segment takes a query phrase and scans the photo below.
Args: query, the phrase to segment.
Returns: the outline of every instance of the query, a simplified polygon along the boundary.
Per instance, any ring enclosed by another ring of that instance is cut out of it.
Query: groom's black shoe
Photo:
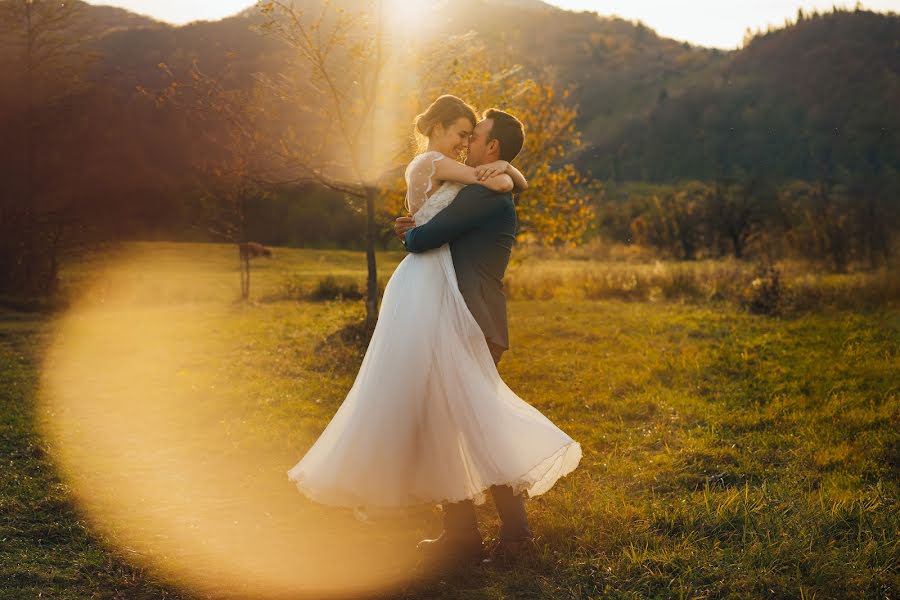
[[[484,545],[480,534],[476,532],[461,535],[457,534],[451,535],[445,530],[436,539],[423,539],[417,544],[417,548],[422,555],[424,563],[429,566],[455,565],[468,563],[479,564],[484,557]]]

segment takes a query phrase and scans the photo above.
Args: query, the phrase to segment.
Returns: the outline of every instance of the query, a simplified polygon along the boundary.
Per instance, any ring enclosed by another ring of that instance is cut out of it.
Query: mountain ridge
[[[823,15],[814,13],[797,22],[758,34],[737,50],[707,48],[663,37],[644,24],[590,11],[572,12],[535,0],[526,6],[504,0],[456,0],[446,19],[436,21],[441,36],[474,30],[490,49],[508,51],[530,71],[552,70],[557,86],[572,89],[571,101],[579,107],[578,125],[585,144],[569,157],[579,169],[602,179],[664,181],[689,178],[707,179],[726,173],[767,169],[779,177],[809,178],[864,167],[869,155],[878,155],[883,167],[896,170],[900,158],[897,151],[898,118],[890,100],[900,97],[900,58],[893,41],[900,38],[900,18],[894,13],[836,9]],[[277,42],[248,29],[259,18],[254,6],[222,19],[175,26],[117,8],[78,2],[88,14],[95,45],[102,57],[94,76],[127,103],[139,85],[151,89],[164,82],[157,64],[187,65],[195,57],[210,72],[219,72],[227,63],[246,77],[257,71],[277,71],[284,52]],[[341,0],[351,6],[359,0]]]

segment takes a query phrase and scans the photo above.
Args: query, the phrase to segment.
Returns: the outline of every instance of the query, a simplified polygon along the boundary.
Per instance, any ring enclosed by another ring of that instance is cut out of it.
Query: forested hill
[[[771,176],[807,179],[839,177],[851,171],[862,176],[896,172],[900,163],[900,52],[900,16],[858,11],[830,13],[803,18],[791,27],[758,35],[743,48],[727,54],[724,60],[715,62],[691,86],[677,90],[660,82],[652,109],[641,115],[623,116],[621,130],[609,138],[593,134],[590,147],[577,161],[597,174],[622,179],[664,181],[688,177],[708,179],[719,173],[763,172]]]
[[[700,47],[664,38],[642,24],[588,12],[568,12],[535,2],[514,9],[511,2],[467,0],[454,4],[453,18],[448,21],[447,32],[475,29],[498,49],[508,48],[519,61],[534,68],[550,68],[561,86],[574,86],[585,143],[576,164],[603,179],[663,181],[762,171],[772,176],[807,179],[838,176],[841,171],[896,169],[900,163],[900,47],[900,15],[861,10],[833,10],[827,13],[798,14],[790,25],[757,34],[739,50],[725,51]]]
[[[493,50],[507,53],[530,68],[549,70],[560,87],[571,87],[580,111],[579,124],[585,143],[576,165],[604,179],[662,181],[690,178],[708,179],[722,173],[765,171],[775,177],[811,178],[836,175],[842,170],[896,168],[900,162],[900,113],[895,107],[900,101],[900,15],[857,10],[800,16],[792,25],[757,35],[741,49],[729,52],[695,46],[664,38],[643,24],[588,12],[569,12],[536,1],[460,0],[451,5],[433,32],[442,36],[474,29]],[[158,61],[177,63],[180,57],[197,56],[213,71],[231,49],[248,70],[277,70],[274,45],[246,28],[253,20],[252,9],[238,16],[216,22],[116,32],[106,43],[107,58],[124,78],[156,80]],[[110,11],[99,6],[91,11]]]
[[[851,171],[877,173],[896,171],[900,158],[900,111],[895,110],[900,101],[900,16],[860,10],[808,15],[789,26],[756,36],[740,50],[730,52],[696,46],[664,38],[642,24],[588,12],[568,12],[534,0],[461,0],[445,5],[446,15],[431,24],[434,35],[448,35],[474,29],[495,52],[506,52],[530,69],[550,72],[559,88],[572,88],[585,144],[572,158],[580,168],[601,179],[663,181],[762,171],[772,176],[811,179]],[[129,173],[137,190],[153,189],[141,183],[141,173],[158,173],[177,181],[179,153],[192,143],[177,143],[178,136],[194,135],[184,123],[163,122],[139,96],[137,85],[152,89],[166,83],[158,63],[185,66],[196,57],[205,70],[216,74],[227,61],[245,81],[253,71],[279,71],[284,55],[273,40],[248,29],[255,19],[253,10],[217,22],[197,22],[178,28],[110,7],[82,5],[85,19],[80,29],[99,55],[92,69],[97,98],[82,98],[79,123],[94,148],[103,148],[105,159],[118,162],[118,170]],[[78,160],[97,160],[97,150],[76,155],[65,165],[79,173]],[[17,22],[3,23],[0,44],[16,35]],[[15,55],[4,49],[4,63],[15,64]],[[11,80],[6,90],[21,89]],[[12,66],[0,78],[12,77]]]

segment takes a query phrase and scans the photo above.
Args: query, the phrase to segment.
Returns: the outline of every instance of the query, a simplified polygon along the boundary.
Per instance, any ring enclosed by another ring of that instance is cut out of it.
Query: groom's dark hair
[[[506,112],[493,108],[488,108],[482,115],[483,119],[492,119],[492,128],[488,135],[487,142],[497,138],[500,144],[499,159],[510,162],[518,156],[524,144],[524,126],[517,118]]]

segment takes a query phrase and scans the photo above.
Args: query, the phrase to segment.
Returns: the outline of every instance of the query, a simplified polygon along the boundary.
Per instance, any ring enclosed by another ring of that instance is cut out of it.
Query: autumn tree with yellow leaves
[[[453,93],[475,107],[478,112],[493,107],[510,112],[523,122],[526,135],[523,150],[514,162],[529,181],[529,188],[517,198],[518,240],[548,246],[577,244],[583,241],[594,223],[594,198],[602,194],[602,184],[587,178],[565,163],[566,156],[581,144],[581,137],[575,126],[578,109],[570,104],[568,90],[558,91],[545,74],[527,75],[523,67],[512,63],[509,57],[490,54],[471,32],[423,51],[420,60],[420,76],[415,110],[411,113],[409,131],[412,131],[412,115],[422,110],[441,94]],[[404,186],[401,174],[384,192],[383,207],[388,214],[402,214]],[[407,160],[418,150],[411,144]]]
[[[282,0],[267,0],[256,5],[266,19],[261,31],[284,42],[293,54],[293,72],[267,78],[269,88],[289,106],[303,107],[302,127],[286,123],[280,143],[295,178],[312,181],[363,201],[366,216],[367,292],[367,324],[373,327],[377,314],[375,247],[378,230],[388,230],[395,217],[403,214],[404,183],[403,168],[415,154],[412,119],[442,93],[454,93],[480,110],[495,106],[515,114],[526,126],[526,144],[516,163],[530,181],[529,190],[519,198],[520,238],[550,245],[579,243],[593,223],[592,197],[598,189],[581,178],[571,165],[562,164],[567,153],[581,143],[575,128],[576,111],[545,77],[528,77],[522,68],[502,56],[490,55],[472,35],[396,47],[405,36],[394,36],[382,2],[375,2],[361,12],[352,12],[327,3],[309,14]]]

